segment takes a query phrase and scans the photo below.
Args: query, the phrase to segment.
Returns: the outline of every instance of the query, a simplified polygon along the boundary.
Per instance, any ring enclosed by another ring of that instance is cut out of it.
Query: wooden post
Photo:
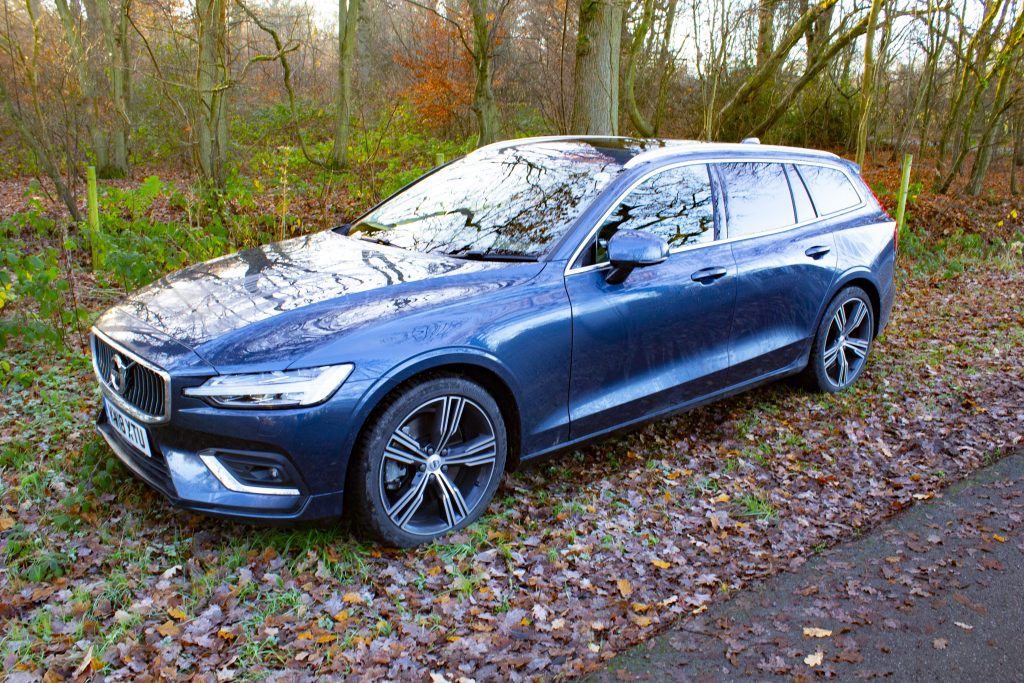
[[[901,179],[898,197],[898,203],[896,220],[897,224],[897,230],[902,233],[905,223],[905,211],[910,179],[913,154],[905,154],[902,163]]]
[[[87,219],[89,228],[94,272],[98,271],[103,265],[103,247],[99,224],[97,179],[95,166],[89,165],[87,169]]]

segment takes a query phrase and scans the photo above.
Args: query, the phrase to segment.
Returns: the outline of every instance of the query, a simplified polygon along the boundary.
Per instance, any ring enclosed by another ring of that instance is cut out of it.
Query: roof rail
[[[628,169],[632,168],[646,162],[666,156],[674,156],[679,154],[681,150],[690,147],[709,144],[702,141],[694,140],[666,140],[669,144],[659,147],[641,152],[632,157],[624,164],[623,168]]]
[[[761,144],[759,137],[746,137],[741,140],[741,144]]]
[[[628,169],[666,157],[678,156],[681,152],[700,146],[702,152],[712,153],[721,152],[727,153],[740,151],[745,148],[748,157],[751,153],[758,155],[770,155],[778,152],[836,159],[840,158],[834,153],[825,151],[773,145],[763,145],[754,142],[749,138],[740,143],[727,143],[686,140],[676,140],[676,144],[646,151],[636,155],[626,162],[623,168]],[[758,149],[750,149],[751,144],[759,145]]]
[[[627,136],[595,135],[553,135],[551,136],[539,136],[514,139],[501,140],[475,149],[469,154],[473,154],[484,151],[497,151],[525,144],[529,144],[549,142],[571,141],[576,140],[621,138]]]

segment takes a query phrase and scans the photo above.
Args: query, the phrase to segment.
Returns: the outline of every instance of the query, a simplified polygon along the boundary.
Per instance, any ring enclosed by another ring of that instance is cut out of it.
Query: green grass
[[[721,489],[721,485],[718,479],[709,477],[702,477],[694,479],[688,488],[691,497],[698,497],[709,494],[717,494]]]
[[[771,521],[778,520],[779,512],[762,494],[751,494],[746,494],[736,499],[736,503],[739,509],[737,513],[739,516],[752,517],[760,520]]]

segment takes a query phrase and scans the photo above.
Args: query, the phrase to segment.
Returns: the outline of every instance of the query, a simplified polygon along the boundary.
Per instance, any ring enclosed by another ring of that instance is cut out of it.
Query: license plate
[[[145,428],[113,405],[108,400],[104,399],[108,421],[115,430],[121,436],[133,446],[148,457],[152,457],[147,432]]]

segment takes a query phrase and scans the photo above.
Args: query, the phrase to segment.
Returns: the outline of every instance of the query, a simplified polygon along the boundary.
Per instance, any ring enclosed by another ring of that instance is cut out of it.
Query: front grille
[[[113,347],[98,336],[93,334],[93,351],[95,366],[101,382],[108,389],[142,414],[155,418],[166,417],[166,383],[164,377],[154,370],[142,364],[135,358]]]

